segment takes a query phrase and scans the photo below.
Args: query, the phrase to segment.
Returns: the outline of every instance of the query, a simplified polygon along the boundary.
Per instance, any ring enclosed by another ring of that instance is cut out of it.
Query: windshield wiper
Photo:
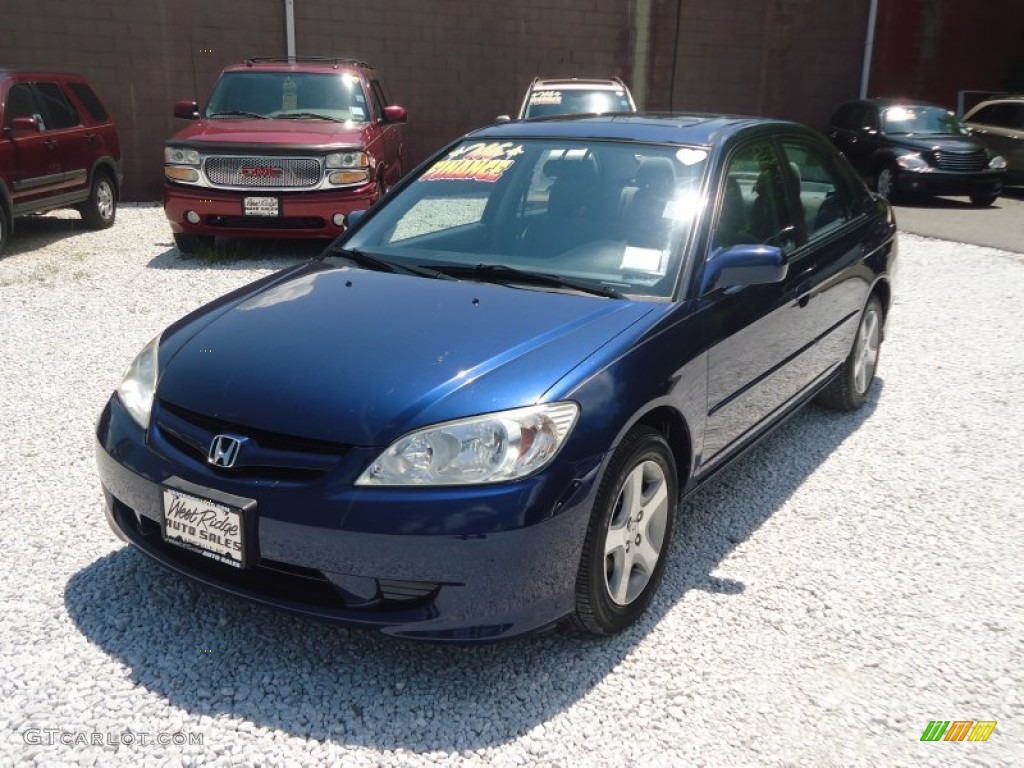
[[[627,299],[625,295],[607,285],[596,285],[588,282],[575,280],[552,274],[523,270],[503,265],[478,264],[476,265],[445,265],[439,269],[449,275],[457,277],[465,277],[502,284],[516,283],[563,288],[614,299]]]
[[[307,112],[291,112],[274,115],[275,119],[306,119],[310,118],[327,120],[335,122],[346,122],[342,119],[314,112]]]
[[[335,254],[358,266],[377,271],[413,275],[438,279],[452,280],[456,278],[437,270],[415,265],[406,265],[393,262],[376,257],[359,250],[341,247],[332,246],[327,249],[324,255]]]
[[[230,116],[249,117],[260,119],[268,119],[266,115],[264,115],[252,112],[239,110],[226,110],[212,113],[207,116],[210,118]]]

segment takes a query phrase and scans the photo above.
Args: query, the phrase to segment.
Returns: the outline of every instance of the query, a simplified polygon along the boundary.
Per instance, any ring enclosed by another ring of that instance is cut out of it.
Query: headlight
[[[895,161],[900,167],[906,170],[917,171],[921,171],[930,170],[930,167],[926,160],[918,153],[898,156]]]
[[[546,466],[556,455],[574,426],[580,409],[575,403],[563,402],[528,407],[467,418],[423,428],[397,440],[382,453],[356,481],[356,485],[398,486],[403,485],[458,485],[492,483],[521,478]]]
[[[165,147],[165,163],[169,164],[198,166],[200,163],[200,156],[198,150],[175,147]]]
[[[158,349],[160,336],[158,335],[143,348],[128,368],[117,390],[117,395],[130,415],[144,430],[148,428],[158,373]]]
[[[997,170],[1004,169],[1008,166],[1005,158],[997,155],[990,160],[988,164],[988,168]]]
[[[327,155],[325,159],[325,164],[327,168],[356,168],[367,167],[369,164],[367,155],[363,152],[346,152],[344,153],[332,153]]]

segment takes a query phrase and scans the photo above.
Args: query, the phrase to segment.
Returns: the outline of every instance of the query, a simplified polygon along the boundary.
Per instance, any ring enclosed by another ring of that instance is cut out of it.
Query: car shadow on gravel
[[[204,248],[193,254],[183,254],[169,242],[160,244],[171,246],[150,260],[147,266],[154,269],[238,268],[250,268],[261,262],[269,262],[274,266],[282,267],[318,256],[330,244],[331,240],[237,239],[218,240],[216,248]]]
[[[693,611],[682,601],[693,589],[729,595],[743,593],[744,584],[711,575],[738,544],[751,537],[874,411],[884,382],[878,380],[867,405],[859,413],[839,414],[812,406],[805,409],[684,503],[664,581],[647,617],[619,636],[601,639],[580,636],[566,629],[498,644],[468,647],[415,644],[274,612],[184,580],[130,548],[123,548],[80,570],[66,584],[65,605],[74,623],[86,637],[123,666],[135,683],[188,713],[195,726],[200,716],[227,716],[245,721],[231,730],[276,729],[301,738],[369,748],[453,752],[495,746],[512,741],[580,701],[637,647],[669,611]],[[706,663],[698,641],[691,656],[695,667]],[[685,619],[699,625],[700,614]]]
[[[92,234],[96,231],[87,228],[78,216],[33,215],[18,218],[5,249],[0,255],[1,259],[45,249],[59,241],[69,249],[74,250],[73,240],[79,236]]]

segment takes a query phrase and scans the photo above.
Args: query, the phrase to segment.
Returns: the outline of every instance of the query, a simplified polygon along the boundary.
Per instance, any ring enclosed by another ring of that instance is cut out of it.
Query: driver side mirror
[[[34,117],[26,116],[14,117],[5,129],[8,136],[12,136],[16,134],[37,133],[41,130],[41,126],[38,120]]]
[[[194,101],[179,101],[174,106],[173,114],[177,118],[193,120],[199,118],[198,104]]]
[[[408,120],[407,110],[403,107],[395,105],[389,105],[384,107],[383,111],[383,115],[385,122],[404,123]]]
[[[754,244],[743,244],[714,250],[705,263],[704,276],[701,287],[701,295],[720,287],[754,285],[778,283],[784,280],[788,272],[788,265],[785,261],[782,250],[774,246]]]
[[[347,230],[351,229],[367,214],[367,210],[363,209],[351,211],[345,218],[345,226]]]

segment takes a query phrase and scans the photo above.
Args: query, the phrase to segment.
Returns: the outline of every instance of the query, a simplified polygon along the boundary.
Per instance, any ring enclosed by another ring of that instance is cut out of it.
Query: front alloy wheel
[[[880,169],[876,177],[876,182],[875,187],[878,194],[886,200],[893,201],[895,194],[895,189],[896,177],[894,169],[890,166],[886,166]]]
[[[662,435],[650,427],[637,427],[626,436],[614,453],[601,482],[585,541],[576,588],[576,611],[572,619],[577,626],[592,634],[608,635],[626,628],[640,618],[648,606],[661,578],[672,533],[678,499],[676,468],[672,452]]]
[[[866,401],[876,373],[882,337],[883,310],[877,295],[872,295],[865,306],[852,350],[833,381],[820,393],[818,400],[823,405],[837,410],[850,411],[859,409]]]

